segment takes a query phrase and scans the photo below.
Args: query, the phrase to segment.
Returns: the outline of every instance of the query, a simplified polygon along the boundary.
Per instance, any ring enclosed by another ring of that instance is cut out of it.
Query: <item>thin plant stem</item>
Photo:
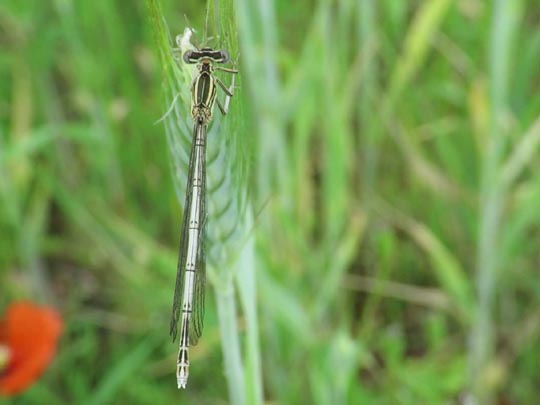
[[[231,403],[241,405],[246,404],[246,393],[244,375],[244,369],[241,356],[238,325],[236,318],[237,313],[236,304],[236,300],[234,291],[233,281],[214,289],[216,296],[222,346],[224,357],[224,364],[230,399]]]
[[[245,372],[246,390],[246,396],[250,404],[263,404],[263,399],[262,378],[259,340],[258,333],[259,329],[258,325],[256,280],[255,277],[255,245],[254,236],[250,235],[243,248],[237,264],[237,283],[239,291],[240,300],[246,320],[246,338],[245,349],[246,367]],[[246,214],[247,224],[246,229],[251,229],[253,221],[251,212],[246,209]]]
[[[361,149],[357,155],[363,156],[362,178],[361,176],[362,198],[363,203],[368,205],[375,186],[378,155],[378,144],[380,132],[377,120],[370,119],[373,107],[376,103],[376,96],[378,89],[377,61],[375,52],[377,44],[376,20],[377,2],[373,0],[363,0],[358,3],[358,10],[359,14],[358,19],[358,35],[362,50],[364,54],[362,70],[366,76],[363,81],[361,102],[359,104],[359,110],[361,121],[361,132],[362,136]]]
[[[515,2],[497,0],[494,4],[490,49],[490,95],[491,103],[490,136],[483,160],[482,173],[477,263],[476,286],[478,303],[470,336],[469,349],[469,368],[471,397],[470,404],[484,404],[491,403],[492,387],[488,386],[485,377],[494,346],[495,332],[493,324],[493,316],[499,258],[499,243],[498,236],[501,232],[502,225],[502,211],[505,198],[503,177],[501,175],[501,168],[507,137],[502,124],[506,112],[508,95],[507,91],[512,32],[516,25],[518,8]]]

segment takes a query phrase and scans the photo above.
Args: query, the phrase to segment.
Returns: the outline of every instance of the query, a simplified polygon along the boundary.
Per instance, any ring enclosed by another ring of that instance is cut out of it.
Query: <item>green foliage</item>
[[[540,12],[537,2],[351,0],[309,2],[226,0],[209,2],[137,1],[5,1],[0,9],[0,308],[21,297],[54,304],[62,310],[68,325],[58,356],[42,380],[22,395],[24,403],[167,403],[180,400],[189,403],[334,403],[451,403],[472,395],[480,402],[533,403],[538,384],[539,293],[536,281],[540,222],[537,157],[540,140],[539,89],[540,31],[534,21]],[[173,38],[188,26],[196,27],[199,41],[209,40],[237,55],[240,73],[229,116],[216,118],[209,136],[209,276],[204,335],[192,355],[190,381],[186,392],[176,390],[174,374],[177,347],[168,340],[168,321],[174,285],[188,152],[191,143],[189,89],[193,71],[172,57]],[[154,124],[172,106],[172,112],[160,123]]]

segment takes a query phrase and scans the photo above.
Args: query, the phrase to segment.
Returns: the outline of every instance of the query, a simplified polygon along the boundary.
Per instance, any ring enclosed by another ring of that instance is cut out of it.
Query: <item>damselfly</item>
[[[214,103],[216,103],[223,115],[227,115],[230,99],[233,95],[236,70],[215,65],[228,63],[230,59],[228,52],[207,47],[185,52],[183,58],[185,63],[197,65],[197,74],[192,83],[191,96],[191,113],[193,120],[193,133],[185,200],[181,240],[176,282],[170,327],[170,334],[174,341],[177,335],[178,322],[181,320],[179,347],[177,362],[177,378],[178,388],[186,388],[189,372],[189,360],[188,351],[190,345],[195,345],[202,334],[204,311],[205,281],[205,229],[207,216],[206,207],[206,144],[207,128],[212,118]],[[231,86],[227,88],[223,82],[214,74],[216,70],[233,74]],[[218,85],[227,95],[223,104],[216,96]]]

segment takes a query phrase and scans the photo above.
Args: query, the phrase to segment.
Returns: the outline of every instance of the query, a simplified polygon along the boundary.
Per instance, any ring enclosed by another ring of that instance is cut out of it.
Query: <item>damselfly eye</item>
[[[190,64],[194,63],[191,59],[193,52],[194,51],[189,50],[185,52],[183,56],[183,59],[185,63]]]
[[[178,34],[175,38],[175,41],[178,47],[180,48],[181,46],[181,44],[183,36],[182,34]]]
[[[228,52],[224,50],[222,50],[220,51],[222,60],[221,59],[220,63],[228,63],[230,60],[230,56]]]

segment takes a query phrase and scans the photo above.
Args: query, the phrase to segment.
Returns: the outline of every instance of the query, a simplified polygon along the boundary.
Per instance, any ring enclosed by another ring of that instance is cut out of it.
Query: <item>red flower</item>
[[[64,324],[62,318],[54,309],[38,306],[29,302],[19,302],[11,304],[8,309],[4,320],[0,320],[0,395],[14,395],[23,391],[37,380],[51,362],[55,354],[58,340],[62,333]],[[4,365],[1,358],[4,357]]]

